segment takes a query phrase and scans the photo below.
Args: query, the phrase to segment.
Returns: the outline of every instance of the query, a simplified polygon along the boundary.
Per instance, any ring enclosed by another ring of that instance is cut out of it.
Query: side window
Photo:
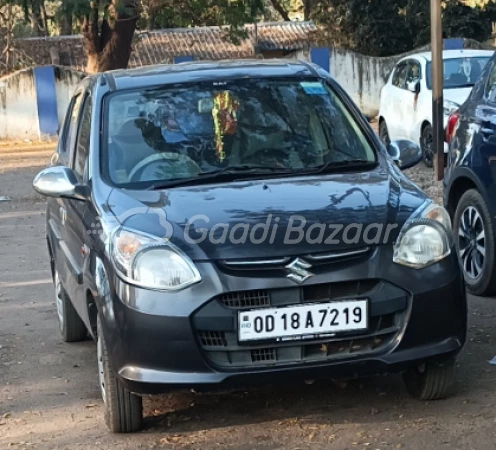
[[[67,159],[71,152],[74,147],[75,139],[76,139],[77,127],[80,105],[81,107],[82,94],[80,93],[73,98],[70,104],[65,120],[64,128],[64,132],[59,150],[60,155]]]
[[[489,74],[486,90],[486,94],[489,101],[493,103],[496,103],[496,63],[494,63]]]
[[[400,63],[395,70],[392,80],[392,84],[397,87],[401,89],[405,89],[406,87],[405,82],[407,69],[408,67],[407,63]]]
[[[406,75],[406,79],[407,83],[413,83],[419,81],[421,77],[420,74],[421,69],[420,64],[416,63],[418,62],[410,61],[408,65],[407,73]]]
[[[81,112],[81,118],[77,135],[77,139],[74,160],[73,169],[79,181],[82,181],[84,177],[89,150],[90,138],[91,116],[91,98],[88,94],[85,98]]]

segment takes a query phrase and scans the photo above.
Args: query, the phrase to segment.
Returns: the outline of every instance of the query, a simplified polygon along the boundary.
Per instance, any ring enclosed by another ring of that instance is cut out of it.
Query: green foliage
[[[198,26],[217,26],[230,25],[234,31],[239,29],[243,24],[256,21],[258,15],[262,13],[265,7],[264,0],[146,0],[142,2],[142,12],[140,20],[138,24],[138,28],[143,29],[150,29]]]
[[[324,38],[338,45],[363,53],[376,56],[385,56],[398,54],[428,44],[430,40],[430,0],[319,0],[313,8],[312,19],[324,28]],[[445,38],[460,37],[473,39],[483,42],[490,38],[492,30],[492,23],[496,21],[496,0],[446,0],[442,3],[444,7],[443,22],[443,33]]]
[[[356,50],[362,53],[381,56],[401,52],[410,45],[410,35],[409,28],[405,15],[401,13],[401,3],[395,0],[345,0],[319,0],[312,14],[312,18],[325,29],[326,37],[337,45]]]
[[[447,36],[452,37],[461,37],[474,39],[478,41],[485,41],[490,37],[492,30],[492,23],[496,21],[496,5],[494,1],[485,5],[480,1],[478,6],[471,7],[452,0],[447,2],[444,13],[444,30]]]

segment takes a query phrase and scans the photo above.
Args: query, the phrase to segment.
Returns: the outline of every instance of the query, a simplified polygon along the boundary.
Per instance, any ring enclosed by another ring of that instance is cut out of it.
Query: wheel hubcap
[[[485,236],[484,226],[481,215],[474,207],[469,206],[462,213],[458,230],[458,241],[459,255],[466,277],[472,280],[478,279],[482,274],[484,269],[486,257]]]
[[[56,304],[60,330],[62,331],[64,326],[64,305],[62,289],[62,285],[59,276],[58,271],[55,274],[55,288]]]
[[[426,161],[432,161],[433,155],[432,147],[433,143],[433,137],[431,132],[427,130],[425,130],[423,136],[422,144],[423,149],[424,157]]]
[[[106,397],[105,386],[104,375],[103,352],[103,347],[102,338],[98,336],[97,347],[98,369],[99,378],[99,382],[102,398],[104,402],[105,404],[106,402]]]

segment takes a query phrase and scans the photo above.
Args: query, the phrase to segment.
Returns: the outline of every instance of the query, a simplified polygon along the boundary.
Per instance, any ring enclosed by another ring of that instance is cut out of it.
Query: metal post
[[[443,58],[442,15],[441,0],[430,0],[431,12],[431,36],[432,58],[432,88],[433,100],[432,104],[433,118],[433,145],[435,153],[437,156],[436,172],[438,181],[442,180],[444,176],[444,125],[443,120],[444,116],[443,111]]]

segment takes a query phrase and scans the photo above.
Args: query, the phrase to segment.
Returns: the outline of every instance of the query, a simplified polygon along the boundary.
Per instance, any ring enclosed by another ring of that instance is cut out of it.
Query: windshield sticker
[[[318,82],[301,82],[300,85],[308,95],[321,95],[326,94],[326,91],[322,83]]]

